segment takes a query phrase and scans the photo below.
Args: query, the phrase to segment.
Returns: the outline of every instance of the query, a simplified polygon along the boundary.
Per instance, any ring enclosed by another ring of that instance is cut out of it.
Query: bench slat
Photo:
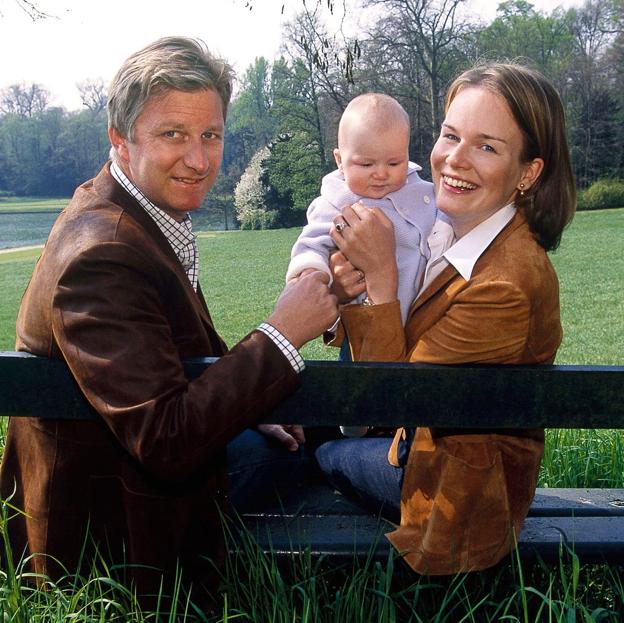
[[[578,488],[538,488],[528,515],[535,517],[546,516],[550,517],[565,516],[585,517],[598,516],[624,516],[624,489],[600,489],[594,488],[590,489]]]
[[[392,525],[371,516],[311,516],[292,518],[245,516],[245,525],[264,552],[282,555],[292,552],[298,554],[308,550],[314,556],[324,556],[336,561],[347,561],[356,556],[361,557],[370,556],[377,561],[387,559],[391,545],[383,535],[392,529]],[[534,559],[538,553],[543,560],[552,562],[560,558],[561,543],[566,543],[576,554],[582,563],[621,563],[624,559],[624,517],[528,517],[520,537],[519,552],[523,560]]]
[[[302,387],[265,418],[267,422],[296,423],[312,426],[367,424],[385,426],[395,425],[486,428],[618,428],[624,419],[624,366],[432,366],[413,364],[349,363],[309,361],[302,377]],[[95,415],[80,393],[67,368],[61,361],[35,357],[22,353],[2,352],[0,356],[0,414],[17,416],[24,415],[55,419],[93,419]],[[199,374],[215,360],[207,358],[185,362],[185,369],[191,379]]]
[[[572,517],[617,516],[624,517],[624,489],[569,488],[538,488],[529,513],[533,517]],[[248,513],[248,515],[271,516],[293,518],[301,516],[313,517],[318,516],[335,516],[340,515],[353,516],[370,515],[358,505],[323,482],[306,484],[302,490],[295,492],[279,504],[267,508],[258,513]]]

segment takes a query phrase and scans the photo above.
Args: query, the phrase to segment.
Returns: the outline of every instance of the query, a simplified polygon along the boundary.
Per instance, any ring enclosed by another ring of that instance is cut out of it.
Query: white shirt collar
[[[510,203],[499,210],[460,239],[456,241],[454,231],[447,216],[439,210],[435,223],[427,240],[430,256],[426,266],[424,277],[418,297],[450,263],[466,281],[470,279],[475,265],[479,258],[498,234],[513,217],[516,211],[514,204]]]
[[[516,211],[515,204],[511,203],[498,210],[487,219],[475,227],[449,247],[443,255],[455,268],[465,280],[470,280],[476,262],[496,237],[515,215]]]
[[[155,223],[167,240],[181,263],[194,289],[197,291],[199,267],[199,260],[195,238],[192,228],[191,216],[187,213],[183,221],[177,221],[159,208],[145,196],[143,192],[127,177],[119,165],[113,159],[110,169],[111,175],[130,195],[134,197]]]

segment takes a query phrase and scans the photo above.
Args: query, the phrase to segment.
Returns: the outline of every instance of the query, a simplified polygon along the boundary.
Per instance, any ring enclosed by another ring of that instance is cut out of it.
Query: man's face
[[[214,184],[220,166],[223,150],[224,122],[221,98],[214,90],[187,92],[171,89],[147,101],[134,126],[133,138],[121,137],[117,131],[110,129],[109,136],[118,156],[118,161],[125,174],[156,206],[178,221],[182,220],[187,212],[199,208],[206,194]]]

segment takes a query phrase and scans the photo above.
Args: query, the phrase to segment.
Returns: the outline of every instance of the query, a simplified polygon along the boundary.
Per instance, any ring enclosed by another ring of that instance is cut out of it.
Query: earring
[[[525,194],[525,192],[524,189],[525,185],[524,183],[520,183],[519,187],[520,191],[520,195],[522,198]]]

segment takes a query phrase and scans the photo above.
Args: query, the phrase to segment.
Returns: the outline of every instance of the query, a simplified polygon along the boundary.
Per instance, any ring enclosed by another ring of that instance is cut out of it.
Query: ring
[[[358,282],[364,281],[365,279],[365,277],[364,272],[358,269],[356,272],[358,276]]]
[[[348,224],[343,220],[335,225],[336,230],[339,232],[341,232],[348,227]]]

